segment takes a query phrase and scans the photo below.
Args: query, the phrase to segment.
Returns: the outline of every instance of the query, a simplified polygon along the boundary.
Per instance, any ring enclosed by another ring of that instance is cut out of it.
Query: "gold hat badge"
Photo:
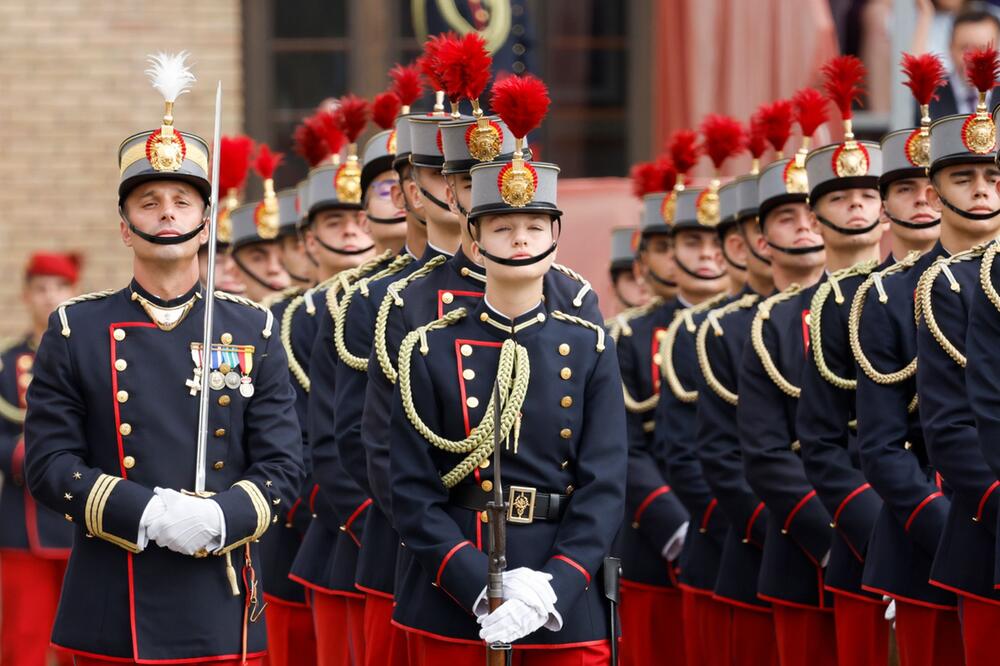
[[[825,78],[824,89],[828,98],[836,104],[843,120],[845,141],[834,151],[832,163],[834,173],[838,179],[868,175],[870,160],[866,149],[855,140],[852,123],[853,114],[852,107],[865,92],[861,85],[867,70],[861,60],[854,56],[837,56],[823,65],[822,72]]]
[[[196,80],[186,62],[188,55],[186,51],[175,54],[159,53],[148,57],[149,67],[145,72],[154,87],[164,97],[165,111],[160,129],[152,133],[146,143],[146,156],[152,167],[157,171],[176,171],[181,169],[187,149],[182,136],[173,129],[173,108],[177,97],[189,91],[190,87]]]
[[[947,82],[947,70],[938,55],[928,53],[915,56],[904,52],[901,64],[903,72],[907,77],[905,84],[911,91],[919,106],[921,115],[920,126],[912,132],[905,142],[905,154],[909,162],[916,167],[928,167],[930,163],[930,126],[931,120],[929,106],[932,100],[937,98],[936,91]]]
[[[995,150],[996,140],[996,130],[994,123],[987,110],[986,101],[987,95],[997,85],[998,63],[998,54],[996,48],[989,46],[967,52],[964,56],[967,81],[978,90],[978,101],[975,112],[968,117],[962,128],[962,139],[965,146],[970,152],[977,154],[986,154]]]
[[[534,200],[538,179],[537,172],[524,158],[524,139],[529,132],[538,127],[548,110],[550,103],[547,87],[541,80],[531,75],[519,76],[510,76],[494,84],[490,104],[510,130],[515,138],[515,150],[512,162],[502,168],[498,177],[498,188],[502,201],[515,208],[525,207]]]

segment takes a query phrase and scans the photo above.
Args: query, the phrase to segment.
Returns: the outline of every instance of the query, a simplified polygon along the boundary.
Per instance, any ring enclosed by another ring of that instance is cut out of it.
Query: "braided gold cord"
[[[583,284],[572,302],[575,308],[581,307],[586,293],[592,289],[590,282],[577,272],[570,268],[558,263],[553,263],[552,268],[566,275],[572,279]]]
[[[694,334],[697,330],[694,325],[693,316],[715,307],[726,298],[727,294],[721,293],[697,305],[676,312],[673,319],[665,332],[664,338],[659,350],[660,356],[660,368],[661,375],[667,382],[674,396],[683,403],[692,403],[696,401],[698,396],[697,390],[688,390],[683,387],[676,373],[673,361],[673,349],[680,326],[684,324],[688,331]]]
[[[440,266],[448,259],[446,255],[438,255],[409,275],[392,283],[388,288],[387,293],[380,304],[375,323],[373,344],[375,355],[384,374],[391,383],[395,384],[397,377],[397,372],[393,365],[387,349],[386,332],[389,313],[392,306],[402,307],[403,301],[400,292],[415,280],[420,279],[427,275]]]
[[[738,405],[738,394],[725,387],[713,371],[707,351],[707,336],[710,328],[714,331],[717,336],[723,336],[723,330],[719,324],[720,320],[731,313],[752,307],[759,299],[758,294],[748,294],[724,306],[710,311],[698,329],[695,340],[698,363],[709,387],[721,398],[726,402],[734,406]]]
[[[621,312],[606,323],[610,337],[617,343],[622,335],[628,337],[632,335],[632,330],[628,322],[649,313],[664,304],[663,300],[659,298],[654,298],[650,302],[640,306],[629,308]]]
[[[413,403],[411,379],[411,367],[414,348],[420,340],[426,346],[426,336],[428,332],[445,328],[462,320],[467,314],[466,308],[458,308],[431,323],[421,326],[407,334],[400,347],[398,378],[404,412],[416,431],[433,446],[449,453],[468,454],[459,464],[442,476],[442,483],[447,488],[453,487],[493,453],[493,431],[496,426],[500,427],[499,439],[506,440],[519,417],[527,391],[530,374],[530,364],[527,349],[508,338],[501,347],[496,380],[499,385],[501,405],[500,424],[494,423],[494,407],[496,396],[493,390],[481,422],[471,429],[470,434],[462,440],[449,440],[432,431],[420,417]]]
[[[299,295],[305,290],[300,286],[290,286],[280,291],[270,295],[263,299],[261,303],[263,306],[269,309],[273,308],[277,304],[289,300]]]
[[[291,328],[292,318],[296,310],[304,304],[305,295],[300,295],[293,300],[284,311],[280,325],[280,340],[286,353],[289,370],[306,392],[309,392],[311,385],[309,377],[295,356],[291,341]]]
[[[884,303],[888,301],[883,289],[878,289],[882,281],[889,275],[907,270],[914,265],[921,255],[920,251],[912,251],[902,260],[880,272],[873,273],[859,286],[852,303],[848,322],[849,340],[853,355],[864,373],[874,382],[885,385],[890,385],[904,381],[914,376],[917,366],[917,358],[912,359],[904,368],[893,372],[883,373],[877,370],[864,352],[860,340],[859,334],[861,317],[868,292],[874,286],[879,290],[879,302]]]
[[[61,303],[57,308],[57,312],[61,325],[61,333],[66,339],[70,337],[71,331],[66,313],[66,309],[70,306],[83,302],[101,299],[108,297],[116,293],[116,290],[110,289],[102,291],[89,293],[77,296]]]
[[[990,245],[983,255],[980,271],[980,285],[986,295],[992,304],[1000,311],[1000,296],[993,284],[991,275],[992,267],[999,246],[995,243]]]
[[[557,310],[553,310],[550,314],[553,318],[566,322],[576,324],[596,332],[597,340],[595,348],[598,353],[603,352],[605,348],[605,332],[602,327],[588,320],[572,315],[567,314]]]
[[[414,260],[410,254],[403,254],[395,258],[392,263],[377,273],[360,279],[353,284],[344,294],[339,304],[332,290],[327,292],[327,306],[334,321],[334,331],[333,340],[336,352],[341,361],[351,368],[359,372],[367,372],[368,366],[368,358],[354,355],[347,348],[344,335],[347,313],[350,305],[356,292],[360,291],[367,295],[367,286],[369,282],[396,274]]]
[[[821,376],[832,385],[843,390],[855,390],[858,381],[837,376],[828,366],[823,349],[822,318],[823,307],[831,292],[835,293],[836,304],[841,304],[845,301],[839,286],[840,281],[850,277],[870,274],[878,264],[875,260],[862,261],[851,267],[839,270],[829,275],[827,280],[821,284],[811,299],[809,320],[810,340],[814,361]]]
[[[922,316],[929,330],[934,338],[946,353],[961,367],[966,367],[967,359],[945,335],[938,323],[934,314],[932,301],[933,287],[935,280],[950,264],[954,264],[975,259],[983,255],[989,244],[980,244],[966,251],[947,258],[943,257],[938,258],[919,279],[916,297],[919,307],[914,309],[917,320]],[[949,268],[947,272],[953,291],[959,291],[953,287],[958,284],[955,280]]]
[[[753,348],[758,355],[765,371],[774,384],[785,393],[795,399],[799,398],[801,389],[790,382],[780,373],[765,344],[763,337],[763,322],[770,318],[770,313],[773,307],[796,296],[802,291],[802,287],[795,282],[785,290],[763,301],[759,307],[751,323],[751,341]]]

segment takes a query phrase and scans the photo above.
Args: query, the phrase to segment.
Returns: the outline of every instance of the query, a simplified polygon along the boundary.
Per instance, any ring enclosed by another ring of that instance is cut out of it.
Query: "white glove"
[[[148,533],[149,527],[158,521],[166,511],[166,505],[161,497],[154,495],[147,504],[140,519],[138,533],[136,543],[139,552],[143,551],[151,538]]]
[[[201,551],[218,549],[224,541],[224,515],[220,506],[211,499],[186,495],[170,489],[157,488],[153,491],[161,498],[167,510],[147,528],[148,537],[161,546],[185,555],[193,555]]]
[[[510,643],[526,636],[540,628],[546,623],[548,616],[544,611],[532,606],[517,598],[509,598],[493,613],[481,616],[478,620],[481,626],[479,637],[489,644],[498,643]]]
[[[895,600],[890,598],[884,595],[883,600],[889,601],[885,611],[885,620],[892,623],[893,627],[895,627],[896,611],[896,607]]]
[[[553,579],[550,574],[539,572],[526,567],[520,567],[503,573],[504,599],[516,598],[521,599],[533,606],[543,610],[548,614],[553,615],[558,619],[558,626],[548,627],[554,630],[561,630],[561,618],[554,607],[557,597],[549,582]],[[486,587],[484,587],[473,607],[473,613],[479,618],[489,613]]]
[[[686,538],[690,523],[685,521],[671,537],[666,544],[661,552],[661,556],[669,562],[673,562],[681,554]]]
[[[476,608],[479,622],[481,626],[480,637],[488,643],[502,642],[507,643],[517,640],[543,627],[555,631],[562,629],[562,618],[554,606],[557,599],[556,595],[550,584],[551,575],[522,567],[504,573],[504,595],[506,600],[495,612],[487,614],[478,612],[485,604],[477,601]]]

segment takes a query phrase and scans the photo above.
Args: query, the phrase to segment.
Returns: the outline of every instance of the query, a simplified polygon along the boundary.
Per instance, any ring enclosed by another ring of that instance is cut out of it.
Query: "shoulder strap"
[[[822,316],[824,305],[832,292],[835,296],[835,301],[839,306],[845,300],[839,286],[839,281],[849,277],[869,275],[877,265],[876,261],[872,260],[859,263],[851,267],[833,272],[819,287],[811,300],[809,322],[811,345],[814,361],[821,376],[832,385],[843,390],[856,390],[857,380],[844,378],[837,375],[830,369],[826,361],[822,343],[823,338],[822,329]]]
[[[751,324],[751,343],[769,377],[777,387],[792,398],[798,399],[802,390],[790,382],[781,374],[770,354],[763,339],[763,327],[764,321],[768,320],[773,307],[794,297],[802,291],[802,287],[797,284],[792,284],[785,290],[768,298],[759,306]]]
[[[274,319],[273,314],[270,309],[255,301],[244,297],[235,295],[222,291],[214,291],[215,298],[239,304],[259,310],[265,313],[266,316],[265,325],[262,331],[262,336],[266,339],[270,338]]]
[[[66,339],[70,337],[71,331],[66,313],[66,309],[71,306],[79,303],[106,298],[116,293],[116,290],[110,289],[107,290],[80,295],[63,302],[58,306],[57,310],[61,325],[61,333]]]
[[[636,306],[627,309],[610,319],[606,323],[610,337],[617,343],[622,335],[627,337],[632,335],[632,331],[629,325],[629,321],[653,311],[664,303],[663,299],[653,298],[650,302],[640,306]]]
[[[695,338],[697,358],[700,368],[708,386],[721,398],[726,402],[735,406],[738,402],[738,395],[723,385],[712,369],[707,350],[707,336],[710,328],[716,336],[722,336],[724,331],[719,322],[727,315],[742,309],[750,308],[759,301],[759,294],[746,294],[746,295],[724,306],[709,311],[705,319],[699,327]]]
[[[605,350],[605,332],[602,327],[588,320],[572,315],[567,314],[560,311],[555,310],[549,313],[554,318],[561,321],[574,324],[591,330],[595,332],[597,337],[596,346],[596,350],[599,354]]]
[[[578,308],[582,306],[584,298],[587,292],[592,290],[591,284],[581,275],[577,272],[561,264],[553,263],[552,268],[576,281],[581,283],[581,287],[577,294],[572,301],[574,307]]]

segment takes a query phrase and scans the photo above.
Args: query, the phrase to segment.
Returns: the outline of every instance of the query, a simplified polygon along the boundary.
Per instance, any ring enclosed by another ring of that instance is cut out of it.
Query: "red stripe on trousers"
[[[266,623],[268,642],[268,653],[263,662],[265,666],[317,666],[317,649],[312,610],[308,607],[276,603],[270,603],[266,610]]]
[[[709,594],[682,588],[683,612],[687,660],[689,664],[700,666],[729,666],[732,660],[730,615],[726,606],[712,598]]]
[[[900,666],[938,666],[948,664],[962,664],[964,659],[961,629],[957,612],[953,610],[948,611],[896,600],[896,638],[899,652]]]
[[[40,558],[27,551],[4,550],[0,554],[0,605],[3,609],[0,624],[0,663],[4,666],[34,666],[47,663],[46,656],[49,652],[50,638],[67,561]],[[56,653],[60,666],[73,664],[72,657],[64,653]]]
[[[363,629],[364,599],[329,594],[315,593],[312,598],[312,606],[317,648],[317,666],[352,666],[363,663],[363,652],[364,642]]]
[[[620,607],[621,629],[620,660],[622,666],[648,666],[652,664],[668,664],[682,666],[686,664],[681,592],[675,588],[655,588],[651,586],[632,586],[623,582]]]
[[[965,666],[976,666],[995,665],[1000,647],[997,630],[1000,625],[1000,605],[984,602],[970,596],[959,596],[959,609],[965,656]]]
[[[439,640],[426,635],[410,632],[407,636],[409,666],[477,666],[485,662],[486,646],[462,644]],[[610,658],[610,649],[607,643],[569,648],[536,649],[514,650],[512,656],[512,666],[607,666]]]
[[[376,595],[367,595],[365,599],[364,620],[365,666],[407,666],[407,638],[405,632],[391,624],[394,602],[392,598]]]
[[[837,666],[834,620],[833,615],[828,612],[785,605],[776,602],[773,607],[775,631],[780,662],[782,666]]]
[[[842,666],[862,664],[886,664],[888,659],[889,623],[884,620],[885,606],[881,601],[864,601],[851,595],[835,594],[834,613],[838,661]]]

